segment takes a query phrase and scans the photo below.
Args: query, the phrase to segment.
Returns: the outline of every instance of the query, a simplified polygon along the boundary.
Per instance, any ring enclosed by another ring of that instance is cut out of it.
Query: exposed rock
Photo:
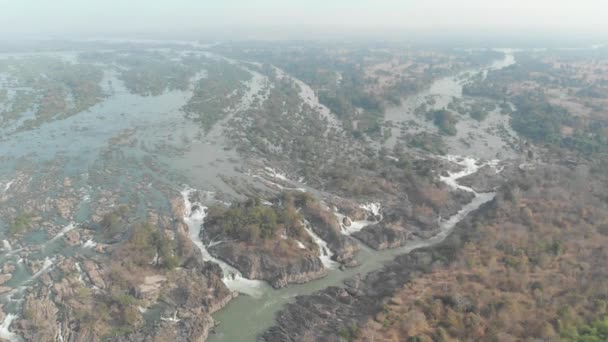
[[[71,200],[67,198],[57,198],[55,201],[55,207],[61,216],[66,219],[70,219],[72,215],[72,211],[75,205],[74,200]]]
[[[24,319],[19,320],[15,325],[15,329],[26,341],[54,342],[57,335],[57,316],[58,310],[53,301],[47,298],[36,298],[33,293],[26,297],[23,309],[23,315]]]
[[[91,260],[86,260],[82,263],[83,265],[83,269],[85,272],[91,283],[101,289],[105,289],[106,285],[104,280],[100,273],[100,270],[96,263]]]
[[[382,269],[370,273],[362,279],[358,275],[345,281],[345,288],[335,287],[330,287],[310,295],[297,297],[295,303],[287,304],[285,308],[278,313],[275,325],[260,336],[259,341],[268,342],[333,341],[338,342],[343,340],[341,332],[348,331],[380,313],[393,294],[405,284],[412,277],[419,273],[431,271],[435,265],[440,264],[449,259],[442,253],[449,253],[462,244],[462,239],[457,235],[464,234],[464,229],[458,229],[445,241],[439,245],[414,251],[409,254],[399,256]],[[466,301],[455,300],[457,307],[466,308]],[[458,225],[463,228],[469,225],[470,216]],[[483,212],[484,208],[489,208],[493,205],[489,202],[478,212]]]
[[[249,279],[254,279],[267,280],[274,288],[280,288],[293,283],[303,283],[316,279],[326,276],[327,272],[319,258],[308,251],[303,250],[297,254],[284,257],[274,255],[271,248],[245,248],[242,244],[227,242],[213,247],[212,252],[218,257],[227,262],[242,272],[245,277]]]
[[[14,272],[15,268],[15,265],[11,263],[5,263],[2,267],[2,273],[4,273],[6,274]]]
[[[64,236],[65,239],[68,244],[68,245],[73,246],[80,244],[80,234],[79,232],[75,230],[70,230],[72,231],[67,232]]]
[[[334,258],[337,262],[345,263],[349,262],[359,250],[359,244],[350,237],[342,234],[340,225],[334,213],[323,207],[317,204],[318,205],[311,205],[302,209],[302,213],[309,222],[313,231],[327,243],[330,250],[335,253]]]
[[[106,251],[107,246],[106,244],[98,243],[95,247],[95,251],[99,253],[105,253]]]
[[[1,275],[0,276],[0,285],[4,284],[5,283],[12,278],[12,274],[3,274]]]
[[[345,216],[342,221],[342,224],[346,227],[350,227],[350,226],[352,223],[350,218],[346,216]]]
[[[381,223],[368,226],[358,232],[354,233],[355,236],[369,246],[377,250],[381,250],[399,247],[404,245],[412,238],[412,230],[403,227],[399,225],[392,225],[381,222]],[[418,228],[414,227],[414,229],[419,230]]]
[[[141,299],[148,303],[155,303],[157,300],[161,290],[163,283],[167,281],[167,277],[160,275],[153,275],[151,276],[145,276],[143,282],[138,286],[137,291],[137,297]]]
[[[215,323],[210,315],[224,306],[237,294],[229,291],[221,281],[222,271],[216,263],[204,263],[203,265],[192,268],[182,268],[174,274],[175,279],[165,283],[163,300],[168,306],[161,315],[162,319],[150,325],[145,325],[133,332],[115,339],[117,341],[131,342],[138,341],[165,341],[188,342],[192,341],[201,342],[206,340]]]
[[[488,165],[481,168],[474,174],[459,179],[459,183],[466,186],[473,188],[476,192],[490,192],[496,189],[505,182],[502,172],[508,173],[512,171],[512,166],[505,166],[498,168],[500,169],[504,168],[504,171],[498,173],[496,168]]]
[[[185,205],[184,201],[182,197],[172,197],[170,201],[172,212],[173,217],[178,218],[182,218],[184,217],[185,209]]]

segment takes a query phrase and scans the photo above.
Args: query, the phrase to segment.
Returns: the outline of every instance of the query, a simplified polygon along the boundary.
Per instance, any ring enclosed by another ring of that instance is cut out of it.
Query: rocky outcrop
[[[302,342],[325,341],[334,342],[344,341],[344,336],[352,336],[357,327],[382,311],[391,296],[412,278],[421,273],[429,272],[436,266],[449,262],[451,253],[462,246],[463,241],[462,235],[467,234],[465,228],[469,226],[471,218],[467,217],[447,240],[439,245],[414,251],[409,254],[400,256],[380,270],[370,273],[362,279],[358,275],[347,280],[344,287],[330,287],[311,295],[297,297],[295,303],[288,304],[276,317],[276,324],[259,337],[260,342]],[[491,203],[484,205],[480,211],[492,206]]]
[[[216,263],[205,263],[200,267],[182,270],[174,275],[174,279],[163,288],[164,295],[162,299],[166,306],[161,315],[161,319],[142,327],[134,332],[118,338],[115,340],[127,342],[162,341],[188,342],[192,341],[201,342],[205,341],[215,324],[211,314],[223,307],[238,294],[230,292],[221,281],[222,271]]]
[[[55,207],[59,214],[60,215],[65,219],[71,219],[74,208],[77,201],[77,199],[73,198],[57,198],[55,201]]]
[[[155,324],[129,334],[115,338],[114,341],[121,342],[165,341],[186,342],[204,342],[207,338],[210,331],[215,325],[215,323],[209,314],[202,312],[195,313],[193,312],[186,312],[175,315],[175,320],[163,321],[162,320]]]
[[[255,279],[268,281],[270,285],[276,288],[284,287],[290,284],[296,284],[303,283],[326,276],[327,272],[319,258],[308,250],[295,251],[290,255],[277,255],[272,252],[276,249],[268,246],[247,246],[243,243],[225,242],[211,248],[211,252],[237,269],[248,279]],[[266,244],[281,244],[283,241],[272,242],[270,241]]]
[[[340,224],[334,213],[328,209],[323,207],[317,203],[302,209],[302,213],[309,222],[313,231],[322,239],[327,242],[329,248],[334,254],[334,259],[343,264],[348,264],[353,260],[356,253],[360,248],[356,241],[350,237],[342,234]]]
[[[346,287],[330,287],[312,295],[297,297],[295,303],[288,304],[277,316],[277,325],[269,329],[260,337],[259,341],[272,342],[301,341],[305,342],[322,341],[343,341],[342,334],[382,310],[383,301],[410,278],[413,267],[405,267],[410,262],[415,261],[417,253],[405,259],[394,263],[383,270],[371,273],[362,281],[356,277],[349,280]]]
[[[412,238],[412,231],[398,225],[390,225],[383,222],[368,226],[358,232],[354,233],[354,236],[361,240],[367,245],[377,250],[381,250],[399,247],[404,245]]]
[[[106,284],[100,272],[99,266],[95,262],[91,260],[85,260],[82,265],[85,273],[92,284],[101,289],[105,288]]]
[[[508,179],[512,179],[521,171],[517,168],[518,162],[512,162],[512,163],[496,166],[496,167],[487,165],[481,168],[474,174],[459,179],[459,183],[472,188],[476,191],[481,193],[494,191],[507,181]]]
[[[381,250],[395,248],[402,246],[415,237],[426,239],[436,234],[439,230],[438,218],[433,210],[429,208],[413,208],[408,203],[402,206],[386,208],[383,213],[383,219],[381,222],[364,227],[362,230],[353,234],[357,238],[369,246],[377,250]]]
[[[35,294],[31,294],[26,297],[24,304],[23,311],[24,319],[18,321],[15,325],[15,329],[26,341],[54,342],[58,333],[57,328],[57,316],[58,310],[54,302],[47,298],[36,298]]]

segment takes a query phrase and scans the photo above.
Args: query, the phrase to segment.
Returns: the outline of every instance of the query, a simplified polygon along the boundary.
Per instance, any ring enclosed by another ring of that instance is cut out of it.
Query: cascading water
[[[222,270],[224,275],[222,280],[230,290],[242,293],[255,297],[260,295],[263,287],[268,286],[262,281],[248,279],[242,276],[241,272],[235,268],[221,260],[214,257],[208,252],[207,247],[203,243],[200,237],[201,229],[204,223],[204,220],[207,214],[207,208],[198,202],[192,203],[190,200],[190,194],[197,190],[188,188],[181,192],[184,202],[185,207],[184,216],[184,221],[188,227],[189,231],[189,237],[194,244],[200,251],[204,261],[211,261],[217,263]]]
[[[12,251],[12,247],[9,242],[8,240],[2,240],[3,248],[6,253],[7,251],[7,253]]]
[[[9,328],[11,324],[17,317],[16,315],[8,313],[5,317],[1,325],[0,326],[0,338],[7,340],[11,342],[16,342],[21,341],[21,338],[17,335],[13,333],[9,330]]]
[[[257,335],[267,329],[272,323],[278,310],[291,301],[298,295],[306,295],[330,286],[340,286],[344,280],[358,274],[362,276],[381,267],[387,262],[394,259],[398,255],[406,254],[420,248],[431,247],[444,241],[451,233],[456,225],[470,213],[476,210],[482,205],[490,201],[495,197],[495,193],[477,193],[471,188],[459,184],[457,180],[468,175],[475,173],[482,167],[487,165],[497,167],[497,161],[479,163],[476,159],[456,156],[443,157],[463,167],[463,169],[455,172],[448,172],[447,176],[441,177],[441,180],[454,189],[459,189],[473,193],[475,196],[471,202],[462,207],[460,211],[448,218],[440,221],[440,232],[428,239],[416,239],[399,248],[380,251],[373,251],[366,248],[361,250],[358,259],[362,264],[358,267],[341,271],[331,269],[327,277],[299,285],[293,285],[280,290],[266,289],[259,298],[244,297],[233,300],[229,306],[219,311],[213,316],[222,323],[217,329],[219,334],[209,336],[209,342],[242,340],[246,341],[255,341]],[[370,224],[377,223],[373,221],[354,221],[349,227],[343,227],[344,234],[349,234]],[[363,208],[368,210],[370,215],[382,214],[379,206],[366,204]],[[336,216],[341,222],[346,217],[336,212]]]
[[[337,267],[338,265],[332,258],[334,254],[329,248],[327,242],[320,238],[312,229],[309,222],[305,220],[304,225],[306,231],[313,240],[319,249],[319,257],[324,267],[328,269],[332,269]]]
[[[97,243],[91,239],[89,239],[81,246],[86,249],[89,248],[93,248],[97,246]]]
[[[63,236],[68,232],[76,228],[76,224],[73,222],[70,223],[60,230],[61,231],[48,242],[51,243],[57,240]]]
[[[449,172],[447,176],[440,176],[440,180],[442,181],[454,189],[458,189],[469,192],[476,193],[474,189],[460,184],[456,181],[459,179],[475,173],[481,168],[485,166],[489,166],[494,167],[497,171],[497,173],[501,171],[497,170],[498,160],[491,160],[480,164],[476,158],[453,155],[446,155],[445,157],[441,156],[440,158],[454,163],[464,167],[461,171],[455,172]]]
[[[364,228],[372,224],[377,223],[382,220],[381,209],[381,204],[376,202],[359,205],[361,208],[367,211],[369,215],[375,217],[373,218],[378,218],[378,221],[374,220],[372,221],[365,219],[366,220],[351,221],[349,225],[345,225],[344,221],[348,217],[340,213],[339,213],[337,209],[334,210],[334,214],[338,220],[341,228],[341,233],[345,235],[350,235],[360,231]]]

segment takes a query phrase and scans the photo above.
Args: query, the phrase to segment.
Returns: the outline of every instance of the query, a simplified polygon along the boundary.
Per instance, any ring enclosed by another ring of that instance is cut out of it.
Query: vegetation
[[[130,226],[129,220],[132,214],[128,206],[122,205],[117,208],[113,211],[104,215],[99,225],[99,229],[104,240],[109,241],[118,241],[125,234],[127,234]]]
[[[243,242],[255,243],[261,240],[276,238],[279,231],[290,237],[301,238],[305,236],[303,224],[303,217],[298,213],[295,201],[295,194],[290,194],[283,197],[279,204],[274,204],[270,206],[263,204],[259,198],[254,198],[234,204],[227,208],[218,205],[209,208],[205,225],[210,229],[212,235],[223,234],[232,239]]]
[[[33,228],[33,218],[35,217],[32,213],[22,212],[17,215],[9,225],[8,230],[8,234],[11,236],[19,235],[24,233],[28,231],[29,229]]]
[[[565,109],[557,107],[551,105],[541,98],[530,95],[526,96],[520,96],[514,99],[514,103],[517,109],[512,115],[511,125],[513,129],[523,136],[537,142],[559,143],[562,137],[561,132],[562,126],[569,123],[573,119]]]
[[[455,125],[457,120],[453,113],[448,110],[439,110],[431,111],[426,114],[428,120],[432,120],[434,124],[438,127],[440,132],[447,135],[456,135],[457,131]]]
[[[608,254],[605,245],[608,241],[602,227],[608,222],[608,213],[605,209],[605,192],[608,188],[606,174],[600,171],[583,175],[564,167],[543,167],[521,177],[500,189],[495,201],[469,223],[453,234],[439,247],[413,254],[411,265],[419,265],[424,271],[388,301],[388,305],[363,327],[359,340],[401,341],[409,339],[423,341],[473,340],[478,341],[529,340],[604,341],[607,330],[605,317],[608,313],[606,302],[606,282],[608,271],[603,264]],[[581,178],[589,182],[587,190],[581,191]]]
[[[291,44],[241,43],[237,44],[226,44],[216,47],[221,54],[247,60],[252,60],[277,67],[310,85],[318,96],[320,103],[326,106],[338,117],[344,128],[356,138],[369,137],[375,139],[382,138],[381,124],[386,106],[399,105],[402,97],[421,91],[435,79],[446,75],[466,66],[483,64],[500,55],[494,52],[480,51],[463,53],[455,51],[417,51],[404,46],[386,46],[372,48],[346,44],[340,46],[311,43],[302,43],[295,47]]]
[[[134,53],[118,58],[117,63],[128,67],[122,70],[119,77],[124,83],[127,88],[133,93],[145,96],[157,96],[171,90],[188,90],[191,78],[201,69],[199,63],[189,63],[189,59],[182,60],[178,62],[172,60],[158,52]]]
[[[442,136],[426,132],[419,132],[414,134],[410,134],[406,136],[406,142],[409,147],[418,148],[433,154],[445,154],[447,150],[447,146],[443,140]]]
[[[168,239],[158,228],[146,223],[147,224],[139,224],[135,225],[127,242],[121,246],[121,252],[127,252],[133,256],[129,260],[137,265],[142,266],[149,265],[150,263],[170,269],[179,265],[179,259],[175,256],[174,251],[176,247],[174,241]]]
[[[5,97],[4,111],[0,112],[1,124],[7,126],[17,124],[16,130],[23,130],[34,129],[44,123],[65,118],[88,109],[102,100],[105,96],[100,85],[103,75],[102,69],[91,64],[76,64],[67,62],[59,58],[47,57],[33,57],[18,60],[10,59],[0,61],[0,64],[4,64],[9,76],[6,86],[16,89],[15,95],[9,99]]]
[[[213,62],[206,66],[207,75],[198,82],[195,87],[193,96],[183,108],[190,118],[201,125],[205,131],[209,131],[218,121],[225,117],[227,108],[235,105],[244,90],[243,82],[251,79],[252,74],[238,66],[232,64],[225,61]]]
[[[597,342],[608,341],[608,315],[602,319],[597,320],[589,324],[585,324],[581,326],[565,330],[561,333],[561,337],[563,341],[572,342]]]
[[[463,94],[470,96],[485,97],[500,101],[502,112],[511,115],[511,126],[522,136],[534,142],[563,147],[587,154],[608,152],[608,137],[605,130],[605,117],[602,113],[601,103],[605,89],[601,82],[588,79],[584,71],[577,70],[591,63],[588,56],[577,56],[574,64],[571,59],[566,63],[572,63],[567,67],[555,67],[549,61],[566,57],[559,55],[541,56],[525,55],[518,56],[518,63],[505,69],[489,72],[486,78],[480,77],[464,87]],[[506,102],[511,102],[515,108],[514,112]]]

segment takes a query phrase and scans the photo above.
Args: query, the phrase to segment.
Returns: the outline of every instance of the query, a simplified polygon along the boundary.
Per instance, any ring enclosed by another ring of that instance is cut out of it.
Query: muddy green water
[[[267,286],[260,289],[258,297],[241,296],[232,301],[225,307],[212,316],[219,322],[216,333],[209,336],[208,341],[212,342],[255,341],[257,337],[274,323],[276,314],[287,304],[294,301],[296,296],[310,294],[331,286],[342,286],[344,280],[357,274],[364,275],[372,271],[380,269],[386,263],[392,260],[397,256],[408,253],[414,249],[431,246],[440,242],[451,232],[455,224],[470,212],[493,198],[493,194],[478,194],[476,198],[460,212],[444,222],[441,233],[434,237],[425,241],[415,241],[403,247],[391,250],[376,252],[364,246],[356,258],[362,263],[359,267],[344,270],[330,270],[327,277],[304,284],[291,286],[283,289],[275,290]],[[498,60],[486,67],[475,70],[469,70],[458,75],[440,79],[433,83],[429,89],[419,94],[405,100],[401,106],[387,110],[386,119],[395,122],[401,122],[409,120],[418,120],[420,124],[430,130],[435,129],[430,123],[420,120],[414,113],[414,109],[425,101],[430,95],[437,100],[435,108],[442,108],[447,106],[452,99],[462,97],[463,75],[467,73],[472,74],[485,73],[489,70],[504,68],[515,63],[512,53],[507,49],[504,59]],[[481,158],[488,158],[493,157],[494,151],[483,153],[478,152],[469,154]],[[394,144],[394,138],[400,134],[396,129],[393,133],[393,139],[389,140],[388,144]],[[457,151],[466,153],[472,151]]]

